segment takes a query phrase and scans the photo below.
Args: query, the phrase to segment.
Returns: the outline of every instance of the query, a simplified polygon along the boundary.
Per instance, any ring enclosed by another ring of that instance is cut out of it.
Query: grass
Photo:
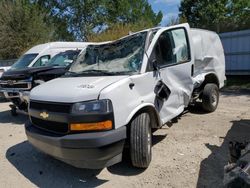
[[[250,89],[250,76],[227,76],[226,86],[224,87],[231,89]]]

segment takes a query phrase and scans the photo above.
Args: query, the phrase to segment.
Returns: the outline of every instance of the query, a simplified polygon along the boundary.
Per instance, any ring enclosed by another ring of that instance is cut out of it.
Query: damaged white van
[[[31,90],[29,111],[30,121],[25,126],[28,139],[30,143],[40,150],[64,162],[80,168],[102,168],[112,165],[121,161],[125,143],[129,146],[132,164],[136,167],[147,168],[150,164],[152,153],[152,128],[160,128],[169,121],[183,112],[184,108],[197,100],[201,100],[204,110],[211,112],[217,108],[219,97],[219,88],[223,87],[225,79],[225,63],[223,49],[221,42],[217,34],[209,31],[195,29],[191,29],[187,23],[170,27],[154,28],[135,33],[115,41],[103,44],[89,45],[72,66],[67,74],[63,77],[52,80]]]

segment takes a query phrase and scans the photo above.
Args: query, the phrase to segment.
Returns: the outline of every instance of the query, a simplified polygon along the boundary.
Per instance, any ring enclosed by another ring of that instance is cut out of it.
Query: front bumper
[[[4,93],[0,91],[0,100],[5,98],[5,97]]]
[[[0,91],[4,96],[7,99],[20,99],[20,101],[25,102],[29,103],[27,102],[29,102],[30,91],[26,91],[12,90],[11,89],[5,90],[4,89],[0,90]]]
[[[99,169],[110,166],[121,161],[122,159],[122,153],[125,142],[126,136],[126,127],[124,126],[115,130],[113,130],[102,132],[84,133],[63,135],[58,135],[44,131],[33,126],[31,122],[27,122],[25,125],[26,134],[29,142],[38,149],[64,162],[76,167],[81,168]]]

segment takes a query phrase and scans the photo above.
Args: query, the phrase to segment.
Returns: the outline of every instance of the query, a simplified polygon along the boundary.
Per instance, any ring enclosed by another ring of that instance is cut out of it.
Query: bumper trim
[[[2,92],[5,98],[8,99],[13,99],[18,98],[22,101],[27,101],[27,102],[29,101],[29,97],[30,91],[26,91],[14,90],[0,90],[0,92]],[[11,94],[9,93],[16,94],[12,96],[13,95],[9,95]]]
[[[25,124],[25,128],[27,136],[31,137],[37,140],[59,147],[76,149],[79,148],[93,148],[105,146],[110,144],[113,143],[126,139],[126,126],[113,130],[108,131],[96,132],[87,133],[71,134],[65,135],[63,136],[48,132],[35,127],[34,127],[30,121],[29,121]]]

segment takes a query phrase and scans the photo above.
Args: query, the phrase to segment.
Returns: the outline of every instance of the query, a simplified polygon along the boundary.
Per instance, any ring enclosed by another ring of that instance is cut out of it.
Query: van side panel
[[[213,32],[200,29],[191,29],[191,33],[193,44],[195,62],[194,63],[194,78],[203,76],[202,77],[204,78],[206,74],[213,73],[218,77],[219,83],[220,88],[224,86],[225,76],[225,60],[223,47],[221,41],[219,37],[216,33]]]

